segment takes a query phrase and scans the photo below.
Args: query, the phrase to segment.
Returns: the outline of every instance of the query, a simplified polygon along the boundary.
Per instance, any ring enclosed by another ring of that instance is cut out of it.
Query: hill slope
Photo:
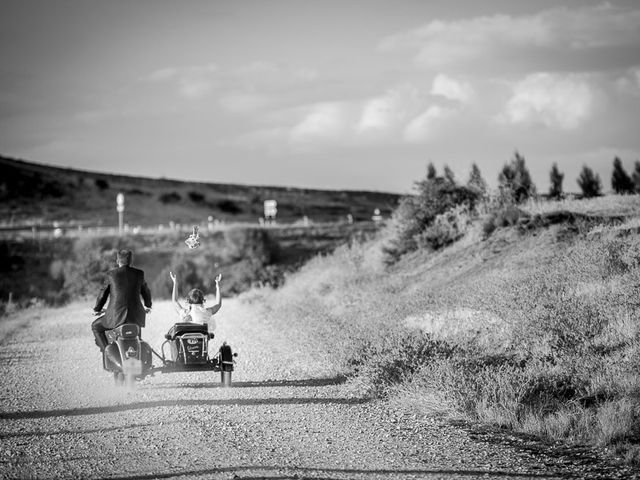
[[[392,267],[384,268],[380,249],[387,239],[339,249],[332,257],[313,259],[280,290],[264,296],[264,313],[277,323],[305,311],[301,319],[321,337],[370,394],[385,396],[419,413],[468,419],[570,443],[607,446],[632,463],[640,461],[640,398],[638,394],[640,353],[640,303],[640,240],[637,236],[637,219],[627,219],[620,225],[619,208],[601,219],[602,226],[593,217],[580,224],[570,215],[554,215],[555,222],[499,228],[485,239],[480,220],[459,242],[436,252],[422,250],[405,256]],[[627,215],[638,216],[640,210],[629,209]],[[628,205],[637,203],[637,198],[629,198]]]
[[[344,221],[350,213],[355,221],[370,220],[375,208],[387,217],[395,207],[400,195],[380,192],[319,190],[291,188],[190,182],[127,176],[60,168],[27,162],[0,156],[0,218],[3,223],[48,223],[55,221],[91,224],[117,225],[115,202],[117,193],[122,192],[126,199],[126,220],[129,224],[146,226],[170,223],[199,223],[211,216],[218,220],[255,223],[263,214],[263,201],[274,198],[278,203],[278,220],[287,223],[297,221],[306,215],[312,222]]]

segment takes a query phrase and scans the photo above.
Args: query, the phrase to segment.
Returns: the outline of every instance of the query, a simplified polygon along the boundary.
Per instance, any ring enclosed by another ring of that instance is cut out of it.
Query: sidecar
[[[210,357],[208,353],[209,341],[214,338],[214,334],[209,332],[206,324],[200,324],[185,322],[174,324],[165,336],[165,340],[162,345],[160,357],[163,365],[154,369],[163,373],[168,373],[190,371],[212,371],[221,373],[221,383],[225,386],[231,386],[232,373],[234,370],[234,357],[238,355],[233,353],[231,348],[225,341],[215,356]]]

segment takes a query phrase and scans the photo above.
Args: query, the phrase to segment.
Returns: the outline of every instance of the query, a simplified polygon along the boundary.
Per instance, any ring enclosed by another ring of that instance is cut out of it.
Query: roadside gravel
[[[61,309],[31,309],[0,320],[0,478],[15,479],[137,478],[224,479],[276,479],[547,478],[637,478],[629,468],[606,462],[591,451],[565,450],[513,435],[417,415],[386,403],[362,398],[331,362],[330,352],[322,351],[304,332],[282,331],[256,317],[249,305],[227,299],[218,317],[219,328],[212,350],[224,339],[239,353],[232,388],[221,388],[218,374],[210,372],[158,374],[137,384],[135,389],[115,388],[112,377],[102,370],[101,361],[91,336],[89,306],[80,303]],[[174,318],[169,302],[157,302],[142,335],[157,352]]]

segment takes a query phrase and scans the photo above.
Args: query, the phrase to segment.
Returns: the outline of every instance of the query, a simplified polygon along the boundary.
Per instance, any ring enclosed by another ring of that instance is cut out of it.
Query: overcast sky
[[[609,189],[613,157],[619,156],[630,173],[640,153],[640,2],[629,0],[592,1],[588,0],[337,0],[174,1],[152,0],[0,0],[0,154],[56,165],[109,172],[216,182],[409,192],[431,160],[440,172],[447,163],[462,182],[467,180],[472,162],[476,162],[486,180],[495,185],[498,171],[517,149],[525,158],[539,190],[547,191],[553,161],[565,174],[565,191],[578,191],[575,179],[584,163],[600,173],[605,189]]]

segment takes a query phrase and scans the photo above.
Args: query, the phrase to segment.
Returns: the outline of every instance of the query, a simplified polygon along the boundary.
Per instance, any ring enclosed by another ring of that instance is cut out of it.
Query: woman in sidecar
[[[213,316],[221,308],[222,302],[219,285],[221,278],[220,273],[214,278],[215,293],[215,303],[210,307],[204,307],[205,301],[205,297],[203,291],[196,288],[191,290],[187,296],[187,306],[183,306],[178,299],[177,286],[177,280],[176,275],[172,272],[168,272],[173,283],[172,296],[172,301],[181,322],[192,322],[200,324],[207,324],[211,334],[215,329],[215,322]]]
[[[172,301],[178,315],[178,320],[164,337],[168,340],[169,352],[169,361],[182,365],[196,365],[209,363],[208,348],[209,340],[213,338],[216,325],[213,315],[221,308],[222,303],[219,284],[222,275],[217,275],[214,280],[215,290],[215,303],[210,307],[205,307],[204,293],[199,289],[192,289],[187,296],[187,305],[183,305],[178,299],[178,289],[176,275],[170,271],[170,277],[173,282]]]

